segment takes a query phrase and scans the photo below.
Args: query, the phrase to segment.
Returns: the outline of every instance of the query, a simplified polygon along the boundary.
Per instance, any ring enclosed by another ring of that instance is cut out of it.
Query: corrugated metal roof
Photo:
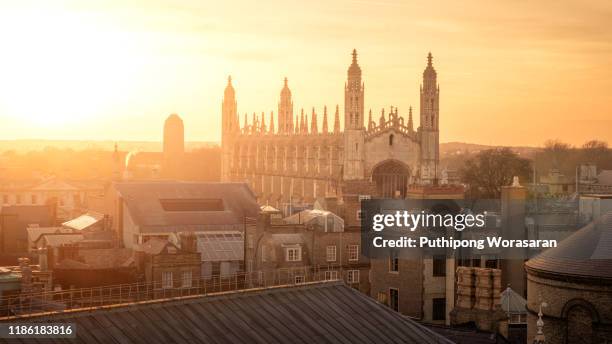
[[[180,300],[155,302],[119,306],[91,311],[79,311],[41,317],[24,318],[18,321],[37,322],[73,322],[77,324],[77,342],[96,343],[253,343],[400,343],[452,343],[451,341],[405,316],[398,313],[340,282],[327,282],[290,287],[273,288],[225,293],[221,295],[185,298]],[[73,342],[69,339],[53,339],[55,343]],[[0,339],[0,343],[8,341]]]
[[[202,261],[230,261],[243,260],[244,256],[244,240],[242,234],[236,231],[229,231],[227,232],[220,232],[198,233],[197,238],[198,250],[201,254]]]
[[[218,229],[228,229],[244,224],[244,217],[256,217],[260,211],[255,196],[246,183],[218,183],[163,181],[165,182],[128,182],[114,184],[123,199],[132,218],[143,233],[194,231]],[[224,211],[166,211],[159,200],[191,200],[218,199],[223,201]]]

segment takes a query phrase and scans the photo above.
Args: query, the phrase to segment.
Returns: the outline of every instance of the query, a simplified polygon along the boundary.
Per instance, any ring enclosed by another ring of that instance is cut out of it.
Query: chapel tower
[[[293,118],[293,104],[291,92],[288,86],[288,81],[286,77],[284,80],[284,85],[280,93],[280,101],[278,105],[278,130],[279,134],[288,134],[293,133],[294,129]]]
[[[420,134],[421,144],[420,159],[421,167],[420,171],[421,175],[421,181],[426,184],[437,183],[439,171],[439,86],[437,83],[437,74],[432,63],[432,53],[428,53],[428,63],[423,73],[423,82],[420,89]]]
[[[357,62],[357,52],[353,49],[352,58],[352,62],[348,69],[347,76],[347,81],[345,85],[344,120],[344,155],[343,178],[346,180],[355,180],[364,178],[364,138],[365,132],[363,124],[364,116],[364,85],[361,78],[361,69]]]
[[[239,125],[237,111],[237,102],[235,96],[235,91],[232,85],[232,81],[231,76],[229,76],[227,85],[225,89],[222,104],[222,158],[221,175],[222,181],[230,181],[230,170],[232,158],[233,138],[238,135],[240,130]]]

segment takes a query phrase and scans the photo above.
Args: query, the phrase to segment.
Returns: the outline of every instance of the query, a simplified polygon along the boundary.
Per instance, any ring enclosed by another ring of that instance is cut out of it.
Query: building
[[[247,218],[256,218],[259,211],[259,207],[251,190],[245,183],[217,183],[195,182],[154,181],[150,182],[121,182],[113,184],[112,191],[108,192],[107,213],[112,219],[112,227],[124,247],[131,248],[152,238],[168,239],[172,235],[187,233],[199,234],[209,231],[236,231],[243,232]]]
[[[54,216],[61,222],[65,221],[81,214],[86,211],[88,206],[87,201],[91,196],[99,194],[103,189],[103,183],[92,181],[69,181],[56,178],[49,178],[51,179],[29,181],[0,183],[0,201],[2,206],[38,206],[47,205],[53,207],[55,212]]]
[[[34,322],[75,323],[77,328],[75,341],[107,343],[115,342],[146,343],[192,342],[197,343],[248,343],[252,342],[273,343],[308,343],[331,342],[354,343],[422,343],[451,344],[450,340],[407,317],[392,311],[364,295],[346,286],[339,281],[301,284],[296,286],[282,286],[191,296],[144,302],[135,302],[91,309],[79,309],[15,318],[12,322]],[[53,339],[57,342],[71,342],[75,339]],[[10,343],[10,339],[0,339],[0,343]]]
[[[361,253],[361,233],[358,228],[347,227],[341,217],[328,211],[318,210],[304,210],[286,218],[281,221],[271,221],[270,214],[263,214],[259,222],[255,225],[247,226],[246,264],[248,272],[275,273],[282,271],[293,278],[295,283],[301,283],[312,279],[327,280],[342,279],[347,284],[369,295],[369,260]]]
[[[41,227],[50,227],[55,225],[54,207],[45,205],[13,205],[11,206],[3,206],[0,210],[0,262],[3,265],[17,265],[17,259],[21,255],[27,254],[29,250],[27,228],[36,226]]]
[[[154,238],[140,245],[135,248],[135,259],[137,268],[146,283],[154,283],[154,287],[162,289],[179,288],[191,288],[194,284],[193,282],[200,279],[201,265],[200,254],[194,251],[185,250],[166,240]]]
[[[387,114],[382,110],[378,119],[373,117],[371,109],[365,121],[365,86],[357,59],[357,52],[353,51],[352,63],[348,68],[342,119],[338,104],[332,118],[326,106],[321,114],[312,109],[311,117],[301,109],[299,117],[295,116],[291,91],[286,78],[280,96],[275,126],[275,117],[271,113],[268,127],[265,113],[259,116],[254,113],[251,123],[247,123],[246,113],[241,128],[239,124],[236,93],[230,76],[222,102],[222,181],[248,181],[261,204],[270,204],[280,209],[284,204],[312,204],[318,197],[339,196],[345,193],[356,193],[353,189],[361,184],[372,184],[377,195],[383,197],[405,196],[408,184],[432,184],[439,179],[439,88],[431,54],[424,72],[420,95],[420,125],[415,129],[410,107],[407,117],[401,115],[396,107],[392,107]],[[344,123],[342,131],[340,125],[341,119]],[[322,115],[321,124],[317,119]]]
[[[536,335],[538,327],[538,313],[542,311],[544,324],[542,328],[546,343],[552,344],[563,343],[604,343],[612,339],[612,213],[608,213],[573,234],[560,243],[558,247],[549,249],[524,264],[527,274],[527,342],[532,341]]]

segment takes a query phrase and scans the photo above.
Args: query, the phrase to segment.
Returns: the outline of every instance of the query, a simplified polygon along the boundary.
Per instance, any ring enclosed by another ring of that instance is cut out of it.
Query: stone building
[[[238,116],[236,95],[230,76],[222,102],[222,181],[249,181],[261,204],[267,203],[279,208],[288,203],[312,204],[318,197],[339,196],[351,188],[346,187],[349,182],[359,182],[374,185],[378,196],[386,197],[405,196],[407,186],[411,184],[432,184],[439,178],[439,88],[431,54],[424,72],[420,95],[420,120],[418,129],[414,127],[411,107],[406,118],[399,113],[398,107],[392,107],[387,114],[382,110],[378,119],[374,118],[371,109],[365,121],[365,88],[355,49],[348,69],[342,118],[339,105],[329,112],[326,106],[320,114],[313,108],[310,116],[301,108],[299,116],[295,115],[291,91],[286,77],[280,95],[275,127],[275,116],[271,112],[267,126],[265,113],[258,115],[254,113],[249,124],[246,113],[241,127]]]
[[[359,290],[365,294],[369,294],[369,261],[361,252],[361,240],[359,228],[346,226],[341,217],[328,211],[318,210],[305,210],[281,220],[272,220],[270,213],[263,213],[256,224],[247,226],[246,258],[247,272],[260,272],[268,275],[264,276],[268,280],[276,278],[290,279],[294,283],[308,282],[314,280],[331,280],[342,279],[348,285]],[[278,275],[271,278],[269,274]]]
[[[536,337],[538,312],[542,311],[544,324],[542,329],[546,344],[568,343],[609,343],[612,337],[612,244],[612,213],[608,213],[599,220],[584,227],[560,243],[558,247],[549,249],[526,263],[525,268],[527,272],[527,326],[528,330],[527,339],[529,343]]]

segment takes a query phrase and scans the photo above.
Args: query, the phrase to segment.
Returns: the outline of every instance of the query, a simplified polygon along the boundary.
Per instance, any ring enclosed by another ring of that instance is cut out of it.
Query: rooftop
[[[612,281],[612,211],[597,219],[574,233],[559,243],[557,247],[548,249],[539,255],[527,261],[525,265],[528,271],[544,273],[559,276],[603,280]]]
[[[396,312],[340,282],[308,283],[293,287],[283,286],[187,297],[101,307],[93,309],[67,311],[60,313],[20,318],[15,321],[40,322],[73,322],[77,324],[77,341],[91,343],[144,343],[148,344],[177,342],[240,343],[258,342],[267,343],[302,343],[325,342],[352,343],[397,343],[452,343],[448,339],[403,315]],[[54,342],[71,342],[71,339],[55,339]],[[8,339],[0,339],[1,344]]]
[[[255,196],[246,183],[221,183],[164,181],[162,182],[132,182],[116,183],[115,187],[125,202],[127,209],[135,224],[139,226],[141,231],[145,233],[167,232],[170,226],[173,232],[190,231],[198,231],[223,228],[227,226],[235,226],[243,224],[245,217],[257,217],[259,210]]]

